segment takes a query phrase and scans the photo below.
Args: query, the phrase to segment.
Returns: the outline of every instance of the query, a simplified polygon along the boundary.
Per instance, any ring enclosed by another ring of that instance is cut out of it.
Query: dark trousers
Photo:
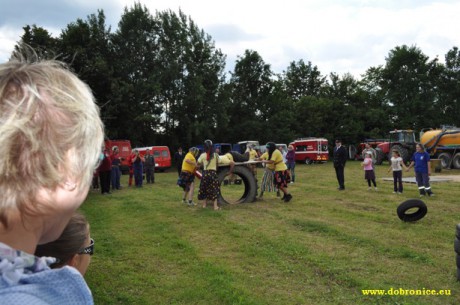
[[[295,162],[289,162],[291,163],[287,163],[287,169],[290,171],[291,179],[292,182],[295,182],[295,164],[296,166]]]
[[[402,175],[402,171],[393,171],[394,187],[394,192],[398,192],[402,193],[403,192]]]
[[[428,173],[423,173],[415,172],[417,184],[419,189],[420,194],[425,195],[425,192],[429,194],[432,194],[431,188],[429,180],[429,176]]]
[[[99,174],[101,188],[101,192],[102,194],[111,192],[110,191],[111,172],[112,171],[101,171]]]
[[[376,187],[376,183],[375,179],[367,179],[368,185],[370,188],[371,186],[371,181],[374,186],[375,187]]]
[[[345,179],[344,178],[344,166],[337,166],[336,168],[335,166],[336,175],[339,185],[340,189],[344,189],[345,188],[344,183]]]
[[[142,164],[138,165],[134,165],[133,167],[134,173],[135,186],[137,187],[141,187],[142,186],[143,178],[143,168]]]
[[[182,164],[178,165],[177,168],[178,176],[180,176],[181,171],[182,167]]]
[[[112,188],[113,189],[119,189],[121,188],[120,183],[121,172],[118,166],[112,166],[111,172]]]
[[[146,169],[145,174],[146,172],[146,182],[149,183],[154,183],[155,181],[154,172],[155,174],[155,168],[152,166],[147,166]]]

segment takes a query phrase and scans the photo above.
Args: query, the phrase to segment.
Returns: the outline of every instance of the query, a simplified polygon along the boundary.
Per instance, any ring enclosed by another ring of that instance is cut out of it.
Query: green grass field
[[[436,197],[424,199],[428,206],[428,215],[416,223],[403,223],[396,215],[396,206],[405,199],[418,197],[416,185],[406,184],[404,195],[392,195],[392,182],[381,182],[382,177],[387,176],[387,166],[377,166],[378,192],[368,191],[363,172],[358,162],[348,162],[345,170],[347,191],[338,192],[334,171],[331,164],[296,165],[297,182],[289,188],[294,197],[291,203],[284,203],[273,193],[266,194],[264,200],[251,204],[226,206],[218,212],[198,206],[190,208],[180,203],[182,191],[176,184],[176,172],[156,173],[156,184],[137,189],[127,187],[106,197],[92,190],[81,209],[91,223],[91,233],[96,242],[94,255],[86,279],[97,304],[437,304],[460,304],[460,283],[456,281],[455,254],[453,248],[456,224],[460,222],[460,183],[440,183],[432,184]],[[451,296],[363,296],[362,289],[377,289],[386,290],[391,289],[451,289]],[[441,174],[460,174],[457,170]],[[123,176],[122,184],[127,185],[127,177]]]

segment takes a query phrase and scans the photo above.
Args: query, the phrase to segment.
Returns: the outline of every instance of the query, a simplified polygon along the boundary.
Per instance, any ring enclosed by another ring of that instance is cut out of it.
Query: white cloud
[[[416,45],[426,54],[432,58],[438,55],[442,59],[444,55],[454,45],[460,46],[460,36],[456,33],[460,25],[460,2],[452,0],[422,0],[418,1],[404,0],[390,0],[386,1],[370,0],[293,0],[281,2],[269,2],[242,0],[224,1],[199,0],[195,1],[177,0],[141,1],[153,13],[168,9],[175,11],[180,9],[216,40],[216,44],[227,56],[227,70],[232,69],[237,56],[243,54],[245,49],[257,50],[267,63],[271,64],[273,70],[278,73],[285,69],[291,61],[303,59],[317,65],[322,73],[336,72],[341,73],[350,72],[357,76],[365,72],[368,67],[384,64],[385,58],[391,49],[401,44]],[[82,6],[80,18],[86,18],[87,14],[96,12],[97,8],[103,8],[114,32],[124,6],[132,6],[134,2],[130,0],[109,1],[94,3],[89,0],[77,0],[73,6]],[[23,24],[29,24],[25,18],[17,31],[4,32],[4,27],[0,28],[0,38],[3,42],[0,48],[0,62],[9,57],[8,48],[12,49]],[[64,28],[67,24],[57,24],[56,28]],[[64,10],[61,14],[73,14]],[[44,20],[45,25],[53,20]]]

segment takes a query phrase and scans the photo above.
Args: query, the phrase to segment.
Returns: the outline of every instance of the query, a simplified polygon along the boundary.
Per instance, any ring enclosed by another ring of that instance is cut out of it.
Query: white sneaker
[[[376,187],[373,189],[376,191],[378,191],[378,188]]]
[[[372,190],[372,188],[370,187],[368,187],[368,191]]]
[[[393,191],[393,194],[398,194],[398,192]]]

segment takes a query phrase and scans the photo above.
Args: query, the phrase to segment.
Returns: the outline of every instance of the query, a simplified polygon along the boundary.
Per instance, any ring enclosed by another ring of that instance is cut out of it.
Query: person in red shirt
[[[111,171],[111,161],[110,156],[107,149],[104,149],[104,150],[101,156],[102,160],[100,165],[97,170],[99,173],[101,192],[102,195],[110,194]]]
[[[115,189],[120,190],[121,188],[120,182],[121,174],[120,166],[121,162],[121,159],[119,155],[119,150],[117,146],[113,146],[112,149],[112,153],[110,157],[111,161],[111,173],[112,187],[113,191]]]
[[[136,155],[132,150],[132,152],[128,158],[127,159],[129,171],[129,178],[128,185],[131,186],[132,186],[133,182],[134,172],[133,166],[133,162],[136,157]]]

